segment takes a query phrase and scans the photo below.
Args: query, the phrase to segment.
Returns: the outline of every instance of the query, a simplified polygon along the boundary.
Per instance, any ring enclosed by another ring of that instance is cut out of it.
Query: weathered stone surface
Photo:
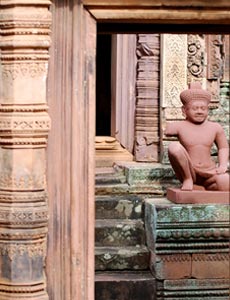
[[[124,168],[128,184],[130,185],[139,184],[143,184],[150,183],[154,184],[154,181],[163,181],[172,180],[174,177],[174,173],[171,167],[172,166],[153,163],[144,163],[126,162],[128,163],[123,163],[121,164],[117,163],[119,166]]]
[[[95,281],[95,300],[156,300],[155,285],[155,280],[149,271],[130,272],[124,271],[126,272],[110,272],[96,272]]]
[[[96,185],[107,184],[119,184],[126,183],[126,177],[122,168],[113,168],[108,167],[102,168],[96,168],[95,181]]]
[[[158,204],[152,200],[147,200],[145,205],[146,209],[145,223],[146,229],[148,247],[157,254],[176,253],[203,253],[228,252],[229,248],[229,205],[190,205],[160,204],[161,199],[159,198]]]
[[[165,165],[157,163],[148,163],[126,162],[116,162],[116,165],[113,166],[113,169],[109,168],[101,172],[96,170],[96,186],[95,190],[97,195],[114,194],[130,193],[135,194],[156,194],[162,196],[166,194],[167,187],[168,188],[179,184],[178,180],[175,177],[174,173],[170,165]]]
[[[144,246],[138,247],[127,247],[123,248],[119,247],[97,247],[95,250],[95,269],[98,270],[147,270],[149,266],[149,253],[148,248]]]
[[[173,300],[186,299],[190,300],[207,298],[215,300],[226,300],[229,295],[229,284],[227,287],[227,279],[229,279],[229,205],[212,204],[204,205],[180,204],[175,204],[159,199],[147,199],[145,206],[145,224],[147,232],[147,244],[151,252],[151,269],[157,280],[157,299],[169,299]]]
[[[98,246],[135,246],[145,244],[145,233],[143,221],[139,220],[119,220],[113,219],[111,220],[96,220],[95,239],[95,245]]]

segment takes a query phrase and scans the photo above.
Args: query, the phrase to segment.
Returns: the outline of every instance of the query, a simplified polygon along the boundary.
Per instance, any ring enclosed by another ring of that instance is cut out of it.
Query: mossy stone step
[[[98,270],[147,270],[149,267],[149,252],[146,246],[138,246],[134,247],[95,247],[95,269]]]
[[[145,233],[143,221],[139,219],[137,220],[121,220],[114,219],[110,220],[96,220],[95,239],[95,246],[131,246],[142,245],[146,243]]]
[[[96,196],[96,219],[134,219],[143,218],[144,214],[144,206],[143,208],[144,199],[148,197],[145,195],[137,195],[125,194],[123,195],[104,195]]]

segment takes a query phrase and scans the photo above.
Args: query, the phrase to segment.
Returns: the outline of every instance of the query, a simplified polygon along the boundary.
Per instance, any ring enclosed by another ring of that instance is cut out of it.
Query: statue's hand
[[[227,166],[220,166],[216,168],[216,173],[219,174],[224,174],[227,170]]]

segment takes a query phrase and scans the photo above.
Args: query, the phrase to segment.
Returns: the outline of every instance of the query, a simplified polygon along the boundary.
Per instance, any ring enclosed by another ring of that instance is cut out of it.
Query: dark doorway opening
[[[97,42],[96,65],[96,136],[111,136],[111,44],[112,36],[109,34],[97,34]]]

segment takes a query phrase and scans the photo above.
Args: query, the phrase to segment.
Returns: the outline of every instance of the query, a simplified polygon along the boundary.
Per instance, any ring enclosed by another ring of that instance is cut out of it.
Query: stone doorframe
[[[230,25],[230,4],[228,0],[217,1],[196,0],[192,1],[168,0],[156,0],[153,5],[151,0],[129,0],[124,7],[123,0],[62,0],[0,0],[0,29],[1,72],[0,83],[1,87],[0,108],[0,203],[1,207],[0,224],[0,282],[2,289],[1,300],[18,299],[45,300],[49,298],[53,300],[92,300],[94,295],[94,138],[95,94],[95,59],[96,23],[101,24],[105,22],[118,23],[167,24],[200,24],[201,28],[204,24],[215,25],[226,33],[226,25]],[[52,121],[52,128],[49,139],[47,173],[45,153],[47,136],[50,129],[50,121],[47,111],[47,97]],[[48,88],[46,89],[47,70],[51,28],[52,45],[50,56]],[[47,226],[46,176],[48,180],[49,208],[50,222]],[[46,236],[48,228],[48,254],[46,259]],[[47,282],[43,272],[44,262],[46,261]],[[51,12],[53,16],[53,26],[51,27]],[[45,289],[48,282],[48,295]]]

